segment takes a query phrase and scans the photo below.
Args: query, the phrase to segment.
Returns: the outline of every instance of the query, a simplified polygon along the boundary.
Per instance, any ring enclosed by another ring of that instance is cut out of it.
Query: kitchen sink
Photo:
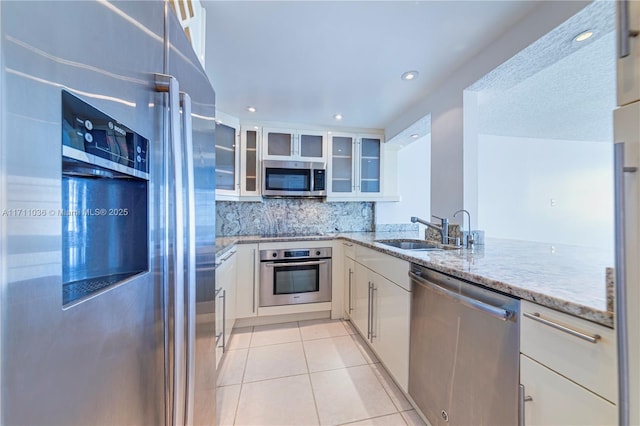
[[[444,248],[442,245],[421,240],[395,239],[390,240],[377,240],[376,242],[387,245],[393,247],[407,250],[422,251],[428,251],[443,250]]]

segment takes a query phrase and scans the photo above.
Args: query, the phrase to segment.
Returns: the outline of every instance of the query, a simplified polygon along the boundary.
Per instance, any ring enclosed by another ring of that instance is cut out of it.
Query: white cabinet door
[[[528,426],[538,425],[542,426],[587,425],[617,425],[617,410],[615,405],[540,364],[524,355],[520,355],[520,381],[524,388],[524,395],[531,398],[524,403],[524,424]]]
[[[237,247],[237,255],[236,290],[236,317],[241,318],[256,317],[258,310],[258,285],[259,273],[258,244],[239,244]]]
[[[618,2],[618,15],[619,15],[617,32],[618,42],[624,41],[628,42],[628,54],[624,57],[620,57],[622,52],[618,49],[617,71],[618,105],[622,106],[640,100],[640,36],[629,36],[629,31],[640,31],[640,2],[633,0],[632,1]],[[623,21],[622,10],[624,4],[628,5],[628,13],[627,18],[628,28],[626,34],[621,25]]]
[[[294,155],[294,149],[295,131],[291,129],[263,128],[263,159],[280,160],[290,160]]]
[[[344,305],[344,318],[350,318],[353,311],[355,279],[355,269],[356,265],[354,260],[350,258],[345,256],[344,259]]]
[[[352,134],[347,134],[333,133],[330,138],[330,160],[328,166],[329,181],[328,192],[333,195],[352,195],[356,192],[355,177],[356,136]]]
[[[327,132],[319,131],[298,131],[296,137],[296,142],[295,146],[296,150],[295,154],[296,158],[304,161],[319,162],[324,162],[327,154],[326,137]]]
[[[369,285],[370,281],[369,274],[370,272],[367,268],[356,262],[355,265],[355,271],[352,283],[352,311],[350,317],[352,322],[356,327],[365,339],[369,339],[369,329],[370,331],[369,316]]]
[[[370,277],[372,284],[371,342],[380,359],[404,392],[408,392],[408,385],[409,369],[408,371],[411,293],[378,274],[370,271]]]
[[[380,195],[382,191],[382,155],[383,151],[382,146],[382,137],[373,135],[358,135],[359,154],[358,177],[356,184],[358,190],[361,194],[374,195]]]
[[[520,352],[597,394],[611,401],[617,401],[617,363],[615,330],[523,300],[521,304],[520,333],[521,338]],[[578,337],[571,332],[581,334],[583,338]],[[592,341],[584,340],[591,337]]]
[[[222,257],[216,269],[216,314],[216,323],[215,327],[216,331],[216,364],[217,366],[225,350],[236,318],[236,288],[235,284],[236,276],[236,253],[235,249]]]
[[[263,159],[276,160],[323,162],[326,158],[326,132],[322,131],[311,131],[291,129],[273,128],[263,128]]]
[[[385,167],[389,167],[385,163],[385,148],[382,135],[372,135],[341,133],[331,133],[329,148],[329,161],[327,165],[329,180],[327,196],[329,200],[380,200],[384,195],[384,177]],[[391,172],[396,173],[395,167]]]
[[[244,125],[241,130],[240,190],[240,197],[246,198],[249,197],[261,197],[261,191],[260,146],[261,135],[260,131],[253,126],[244,127]]]
[[[218,112],[216,119],[215,144],[216,168],[215,172],[216,184],[216,200],[236,200],[240,193],[240,129],[239,120],[222,112]]]

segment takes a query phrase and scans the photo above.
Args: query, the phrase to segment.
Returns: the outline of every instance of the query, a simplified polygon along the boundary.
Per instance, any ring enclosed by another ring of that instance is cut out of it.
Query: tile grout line
[[[251,349],[251,343],[253,336],[254,328],[252,325],[251,330],[251,336],[249,340],[249,346],[247,349],[247,355],[244,362],[243,372],[241,380],[240,387],[236,404],[235,411],[234,409],[233,425],[237,424],[236,423],[240,402],[241,397],[244,383],[244,379],[248,362],[249,357],[249,353]]]
[[[315,410],[316,418],[318,422],[318,425],[321,425],[318,406],[311,378],[311,374],[308,361],[304,343],[303,339],[302,342],[303,355],[305,359],[305,363],[307,368],[307,376],[309,383],[310,388],[312,395]],[[302,339],[302,334],[300,331],[301,339]],[[299,321],[298,324],[299,326]]]
[[[361,420],[357,420],[353,422],[341,423],[335,426],[347,426],[352,424],[370,420],[375,419],[377,419],[396,414],[400,415],[401,418],[404,423],[404,425],[408,425],[407,424],[400,412],[397,413],[385,414],[368,418],[366,419]]]

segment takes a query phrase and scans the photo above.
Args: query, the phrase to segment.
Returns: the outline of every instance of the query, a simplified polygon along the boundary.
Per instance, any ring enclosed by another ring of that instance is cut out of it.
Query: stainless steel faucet
[[[449,229],[449,221],[447,218],[443,218],[433,215],[431,216],[442,221],[440,226],[419,218],[417,217],[411,217],[411,223],[420,223],[426,226],[436,230],[440,232],[441,238],[441,242],[444,244],[448,244],[449,236],[448,237]]]
[[[471,231],[470,218],[470,214],[467,210],[463,209],[457,211],[453,214],[454,218],[458,213],[466,213],[468,217],[468,221],[467,238],[466,244],[467,248],[473,248],[474,244],[474,240],[473,235]]]

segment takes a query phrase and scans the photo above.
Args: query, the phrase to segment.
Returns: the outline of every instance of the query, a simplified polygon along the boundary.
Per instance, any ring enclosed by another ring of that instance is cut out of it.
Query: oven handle
[[[263,263],[263,265],[267,267],[284,266],[288,267],[291,266],[306,266],[319,265],[328,263],[328,261],[326,260],[321,260],[321,261],[299,262],[295,262],[291,263],[287,262],[269,263]]]

